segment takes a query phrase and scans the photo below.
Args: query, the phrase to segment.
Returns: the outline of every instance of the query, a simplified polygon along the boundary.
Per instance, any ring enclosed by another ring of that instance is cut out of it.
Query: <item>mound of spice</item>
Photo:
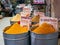
[[[4,33],[9,34],[20,34],[28,32],[28,28],[26,26],[24,27],[21,26],[17,23],[16,23],[12,25],[9,29],[4,32]]]
[[[12,21],[20,21],[21,15],[17,14],[16,13],[16,17],[15,15],[11,20]]]
[[[36,33],[37,34],[50,34],[56,32],[55,28],[50,24],[46,23],[44,23],[42,24],[34,30],[32,32]]]

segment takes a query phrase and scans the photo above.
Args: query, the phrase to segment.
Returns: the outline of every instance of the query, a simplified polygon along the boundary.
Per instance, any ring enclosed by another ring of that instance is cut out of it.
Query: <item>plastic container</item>
[[[8,30],[8,27],[5,29],[3,33],[4,41],[5,45],[29,45],[29,33],[28,32],[23,34],[6,34],[4,33],[6,30],[7,28]]]
[[[31,33],[31,45],[58,45],[58,32],[57,32],[50,34],[36,34],[32,32]]]

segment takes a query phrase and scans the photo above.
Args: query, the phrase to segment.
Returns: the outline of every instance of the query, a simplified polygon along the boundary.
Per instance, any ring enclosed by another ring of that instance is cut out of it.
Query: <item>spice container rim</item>
[[[52,33],[46,34],[38,34],[31,31],[30,32],[35,34],[38,35],[48,35],[53,34],[59,32],[57,31]]]

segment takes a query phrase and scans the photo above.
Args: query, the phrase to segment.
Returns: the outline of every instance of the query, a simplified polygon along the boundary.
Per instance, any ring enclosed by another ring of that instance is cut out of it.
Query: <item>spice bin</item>
[[[21,45],[19,44],[24,45],[29,45],[29,36],[28,31],[27,33],[21,34],[14,34],[16,35],[12,34],[7,34],[3,33],[5,45]]]
[[[5,28],[5,30],[3,32],[4,41],[5,45],[21,45],[19,44],[24,45],[29,45],[29,32],[21,33],[22,34],[18,33],[19,34],[14,33],[14,30],[12,35],[12,33],[10,34],[9,34],[5,31],[9,31],[7,30],[11,29],[11,27],[14,27],[16,25],[18,26],[17,22],[15,25],[14,23],[12,26]],[[16,29],[17,29],[17,28],[16,27]],[[10,30],[10,31],[11,31],[12,30]],[[15,29],[15,31],[16,31],[16,30]],[[9,32],[9,33],[10,33],[11,32]]]
[[[58,45],[58,32],[57,32],[50,34],[39,34],[39,35],[32,32],[31,33],[31,45]]]

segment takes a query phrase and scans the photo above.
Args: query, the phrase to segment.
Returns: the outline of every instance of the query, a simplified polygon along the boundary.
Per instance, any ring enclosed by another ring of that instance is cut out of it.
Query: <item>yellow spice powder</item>
[[[31,32],[33,32],[37,34],[47,34],[54,33],[56,31],[52,25],[50,24],[44,23],[42,24],[34,30]]]
[[[16,13],[16,17],[15,15],[11,20],[12,21],[20,21],[21,15],[17,14]]]
[[[7,34],[20,34],[28,32],[28,28],[26,27],[22,27],[17,23],[13,24],[7,31],[4,32]]]

